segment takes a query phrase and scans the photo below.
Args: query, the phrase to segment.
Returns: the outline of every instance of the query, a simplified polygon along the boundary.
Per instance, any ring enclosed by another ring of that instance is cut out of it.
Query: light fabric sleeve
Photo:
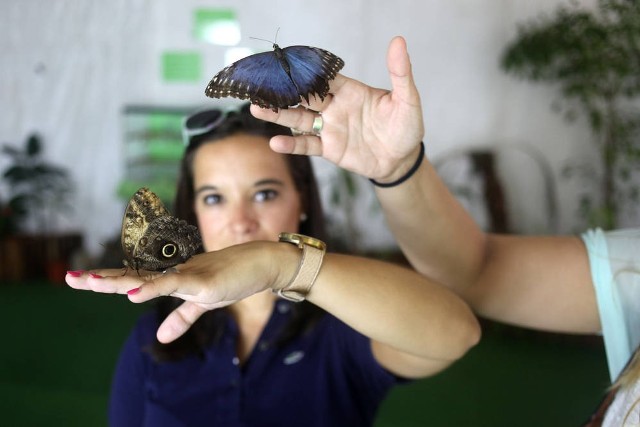
[[[586,231],[582,236],[588,252],[592,278],[594,284],[603,333],[611,381],[615,380],[640,342],[640,229],[620,230],[606,233],[599,229]]]

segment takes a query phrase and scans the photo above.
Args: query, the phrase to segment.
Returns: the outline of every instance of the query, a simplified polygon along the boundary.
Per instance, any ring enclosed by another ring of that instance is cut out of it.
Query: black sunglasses
[[[182,129],[182,139],[185,146],[189,145],[193,137],[208,134],[223,124],[229,115],[245,113],[249,114],[249,103],[239,107],[234,107],[226,109],[221,109],[215,108],[198,111],[189,116],[184,119]]]

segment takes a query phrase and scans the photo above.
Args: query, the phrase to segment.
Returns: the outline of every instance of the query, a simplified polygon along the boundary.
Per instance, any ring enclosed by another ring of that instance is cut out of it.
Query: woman
[[[313,101],[307,108],[273,111],[252,108],[254,116],[309,132],[321,111],[322,131],[318,134],[292,137],[278,136],[271,140],[271,147],[279,152],[322,156],[341,166],[371,179],[393,233],[412,266],[423,275],[448,286],[466,300],[477,313],[488,318],[522,326],[557,332],[603,334],[613,386],[610,394],[588,424],[609,426],[636,425],[640,415],[640,356],[636,350],[640,344],[640,229],[621,230],[606,233],[592,229],[581,236],[510,236],[484,233],[451,194],[423,154],[424,129],[420,99],[413,77],[405,40],[398,36],[390,43],[387,62],[393,90],[389,91],[370,87],[339,74],[330,84],[331,95],[322,102]]]
[[[453,293],[406,268],[369,259],[326,253],[315,278],[308,279],[303,290],[290,291],[313,256],[286,242],[278,242],[279,232],[302,233],[322,238],[323,219],[311,165],[307,157],[278,154],[269,149],[268,140],[278,134],[292,135],[288,129],[254,119],[246,106],[236,113],[203,112],[187,121],[189,144],[183,161],[176,205],[178,215],[199,225],[205,251],[165,274],[129,271],[123,277],[121,269],[68,273],[65,280],[74,288],[127,294],[132,302],[142,302],[165,294],[185,300],[175,308],[164,306],[159,313],[143,316],[126,343],[115,374],[110,410],[111,425],[179,426],[184,425],[371,426],[376,410],[390,388],[403,379],[420,378],[437,373],[465,353],[479,338],[479,327],[469,308]]]

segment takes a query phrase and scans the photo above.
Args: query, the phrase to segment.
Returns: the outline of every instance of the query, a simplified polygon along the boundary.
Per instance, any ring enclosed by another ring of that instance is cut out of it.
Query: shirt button
[[[291,307],[290,308],[290,304],[287,302],[282,301],[278,303],[277,308],[279,313],[281,314],[285,314],[289,312]]]
[[[239,358],[237,357],[233,357],[232,362],[233,365],[238,366],[239,364]]]

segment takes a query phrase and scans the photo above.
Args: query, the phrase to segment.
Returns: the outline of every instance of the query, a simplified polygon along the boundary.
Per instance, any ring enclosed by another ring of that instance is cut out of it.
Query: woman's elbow
[[[465,345],[460,356],[461,357],[468,352],[468,351],[479,343],[482,335],[482,330],[478,318],[472,313],[470,313],[470,317],[467,322],[466,332],[465,337],[463,342]]]

